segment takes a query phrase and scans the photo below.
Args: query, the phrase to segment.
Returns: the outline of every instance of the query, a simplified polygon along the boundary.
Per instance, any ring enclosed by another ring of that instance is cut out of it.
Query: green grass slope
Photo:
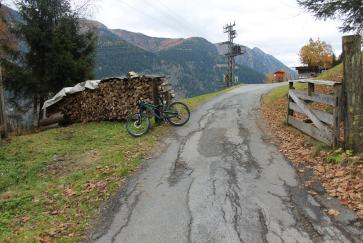
[[[341,64],[338,65],[324,72],[317,77],[317,79],[322,80],[323,80],[342,81],[343,77],[343,65]]]

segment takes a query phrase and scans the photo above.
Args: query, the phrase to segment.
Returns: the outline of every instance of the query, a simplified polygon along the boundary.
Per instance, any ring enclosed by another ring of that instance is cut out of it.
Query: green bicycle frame
[[[151,103],[146,102],[142,104],[141,109],[149,111],[153,114],[154,117],[160,120],[167,118],[170,118],[178,116],[178,112],[176,112],[165,110],[163,108],[164,108],[162,104],[158,106]]]

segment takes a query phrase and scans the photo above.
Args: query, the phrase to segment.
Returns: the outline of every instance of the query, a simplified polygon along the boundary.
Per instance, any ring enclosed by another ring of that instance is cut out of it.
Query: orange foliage
[[[325,67],[326,69],[330,68],[333,62],[333,54],[332,47],[325,42],[319,40],[315,41],[312,39],[310,39],[308,44],[307,44],[301,48],[299,55],[300,55],[300,61],[304,64],[308,65],[309,66],[316,66]]]

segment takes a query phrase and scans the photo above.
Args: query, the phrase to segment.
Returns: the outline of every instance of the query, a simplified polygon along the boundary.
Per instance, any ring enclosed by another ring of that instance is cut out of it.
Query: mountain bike
[[[151,123],[150,121],[149,114],[151,114],[158,120],[164,121],[169,123],[175,126],[182,126],[188,122],[190,117],[190,111],[187,105],[181,102],[174,102],[167,106],[162,103],[158,105],[148,102],[142,100],[138,100],[136,105],[138,106],[139,112],[131,115],[127,120],[126,128],[129,134],[135,137],[139,137],[147,133],[151,127]]]

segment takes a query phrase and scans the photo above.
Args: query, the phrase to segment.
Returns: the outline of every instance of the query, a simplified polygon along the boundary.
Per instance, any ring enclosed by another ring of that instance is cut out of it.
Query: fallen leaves
[[[91,182],[87,182],[85,186],[84,192],[89,192],[96,191],[100,193],[102,193],[106,192],[107,181],[101,181],[99,182],[95,182],[97,183]]]
[[[22,223],[24,223],[28,222],[31,218],[30,216],[25,216],[21,218]]]
[[[340,213],[336,210],[334,209],[329,209],[327,213],[328,213],[329,216],[337,217]]]
[[[64,195],[68,197],[74,196],[77,195],[77,192],[72,189],[69,185],[66,185],[64,191]]]
[[[2,192],[4,193],[0,193],[0,200],[7,200],[13,198],[15,196],[17,196],[12,192]]]
[[[261,109],[263,115],[274,135],[280,151],[291,161],[295,164],[299,166],[298,172],[303,174],[305,171],[304,167],[313,169],[314,173],[320,180],[328,194],[332,197],[339,198],[342,204],[352,209],[361,217],[363,217],[363,154],[352,157],[350,151],[342,151],[342,159],[352,161],[352,163],[326,163],[327,159],[331,154],[325,151],[317,151],[315,147],[307,143],[307,136],[295,129],[286,125],[287,98],[283,97],[271,102],[263,102]],[[328,214],[335,217],[340,212],[329,210]],[[309,191],[309,193],[313,195],[317,192]],[[309,188],[309,182],[305,185]],[[332,153],[338,153],[337,150]]]
[[[55,210],[49,213],[51,215],[58,215],[59,213],[59,211],[57,210]]]

